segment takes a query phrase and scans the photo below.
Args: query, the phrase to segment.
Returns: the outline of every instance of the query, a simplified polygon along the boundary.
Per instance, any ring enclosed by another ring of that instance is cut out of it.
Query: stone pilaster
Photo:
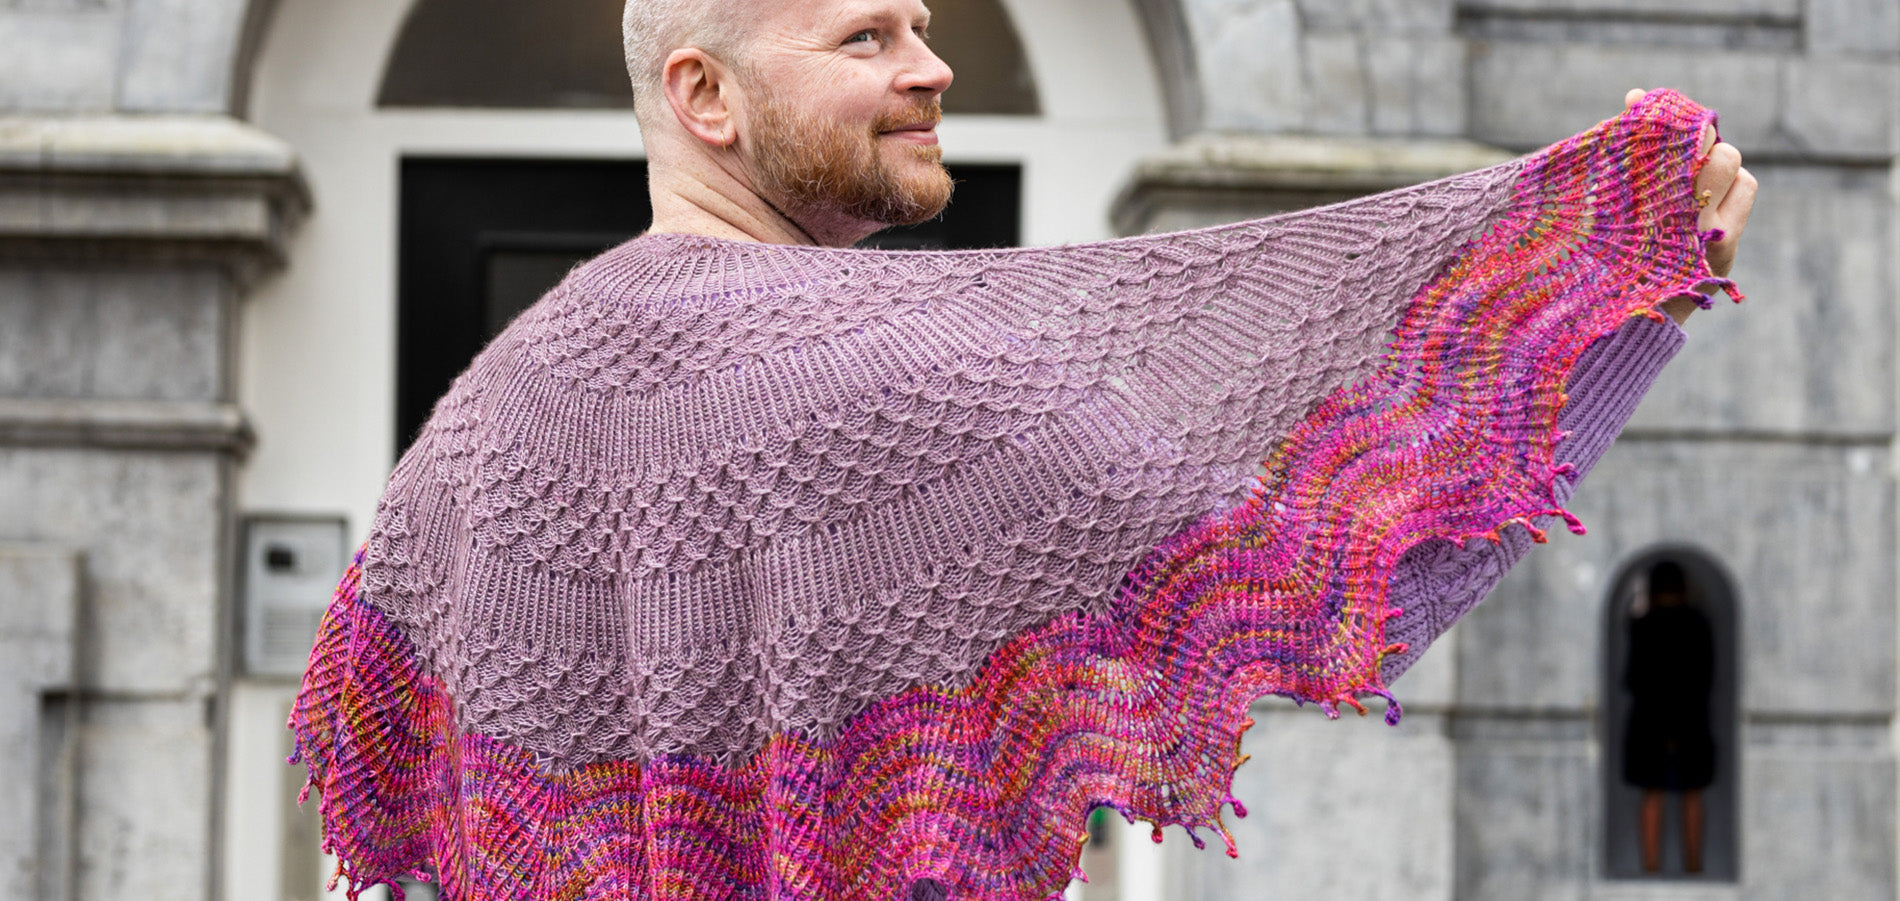
[[[1117,198],[1111,214],[1116,232],[1126,234],[1184,229],[1240,220],[1326,204],[1445,177],[1505,161],[1510,154],[1467,140],[1203,133],[1185,139],[1141,162]]]
[[[71,605],[70,672],[49,683],[46,670],[18,671],[12,654],[0,651],[0,698],[39,697],[23,720],[8,701],[0,722],[58,740],[1,740],[7,773],[39,773],[29,785],[40,805],[27,836],[9,818],[5,838],[59,853],[36,855],[23,875],[9,871],[7,887],[31,883],[42,899],[216,899],[222,723],[231,667],[232,470],[253,439],[233,397],[235,314],[246,285],[283,259],[286,235],[309,204],[292,154],[284,144],[227,117],[207,115],[0,118],[0,509],[0,541],[53,548],[77,586],[58,599],[48,587],[50,563],[33,579],[0,580],[0,622]],[[27,558],[0,552],[0,564]]]

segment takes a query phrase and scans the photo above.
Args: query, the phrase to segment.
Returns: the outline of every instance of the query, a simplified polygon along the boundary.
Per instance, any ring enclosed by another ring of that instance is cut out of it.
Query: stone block
[[[1374,38],[1369,41],[1366,52],[1371,110],[1371,129],[1374,134],[1443,136],[1460,135],[1465,129],[1465,42],[1454,39],[1409,38],[1405,39]]]
[[[77,823],[77,897],[92,901],[142,901],[206,897],[212,850],[209,846],[212,785],[212,735],[206,724],[206,703],[201,700],[94,701],[86,703],[81,726],[81,771]]]
[[[1694,883],[1671,880],[1667,881],[1619,881],[1601,882],[1591,887],[1590,901],[1740,901],[1742,894],[1734,883]]]
[[[0,544],[0,686],[27,686],[39,689],[72,687],[75,680],[76,635],[81,576],[78,555],[64,546]]]
[[[1370,84],[1370,132],[1389,136],[1413,132],[1416,118],[1414,96],[1417,92],[1417,60],[1418,48],[1412,40],[1374,40],[1365,52]]]
[[[1873,61],[1824,56],[1799,59],[1786,64],[1784,79],[1785,87],[1781,123],[1787,139],[1806,152],[1829,157],[1846,157],[1886,161],[1895,155],[1896,110],[1900,110],[1900,66],[1891,61]]]
[[[1453,0],[1300,0],[1299,8],[1304,27],[1314,31],[1349,31],[1370,34],[1440,35],[1449,33],[1453,22]]]
[[[212,682],[216,673],[219,587],[225,573],[220,545],[229,465],[220,453],[160,453],[0,448],[0,494],[8,514],[0,524],[0,539],[63,543],[86,550],[87,613],[83,640],[88,648],[88,687],[102,691],[199,692]]]
[[[1553,530],[1552,541],[1517,566],[1488,601],[1461,623],[1458,681],[1459,698],[1475,707],[1581,710],[1597,706],[1602,684],[1601,648],[1612,584],[1624,564],[1661,543],[1697,547],[1731,575],[1741,629],[1739,664],[1745,712],[1887,716],[1894,710],[1894,560],[1894,486],[1887,452],[1871,447],[1626,439],[1613,447],[1584,483],[1571,507],[1592,531],[1582,538]]]
[[[1598,603],[1608,574],[1591,548],[1572,548],[1582,542],[1604,543],[1594,527],[1590,538],[1578,539],[1558,529],[1552,530],[1549,546],[1536,548],[1512,570],[1487,599],[1459,623],[1466,637],[1457,645],[1459,702],[1479,709],[1512,708],[1577,711],[1596,699],[1602,642]],[[1589,495],[1594,487],[1586,482],[1582,495]]]
[[[255,195],[281,185],[285,193],[303,194],[296,151],[286,142],[237,119],[223,116],[142,114],[70,116],[26,115],[0,117],[0,167],[13,173],[57,173],[69,176],[138,175],[183,188],[184,195],[227,186],[219,181],[226,177]],[[116,184],[121,192],[137,185]]]
[[[0,544],[0,772],[7,776],[0,779],[0,898],[37,898],[42,885],[55,885],[65,870],[58,843],[42,835],[42,824],[59,822],[64,819],[66,788],[70,783],[70,755],[61,753],[63,717],[50,716],[45,693],[74,687],[78,653],[77,630],[80,584],[79,558],[69,549],[54,546]]]
[[[1489,738],[1463,738],[1458,741],[1455,785],[1456,897],[1462,901],[1580,901],[1588,895],[1599,818],[1596,774],[1588,743],[1578,740],[1523,740],[1500,736]]]
[[[1896,887],[1894,848],[1895,770],[1891,753],[1883,748],[1846,749],[1822,746],[1763,748],[1750,744],[1743,760],[1746,782],[1741,793],[1744,812],[1742,873],[1744,896],[1751,899],[1882,899],[1895,897]]]
[[[1654,0],[1460,0],[1459,7],[1463,10],[1553,14],[1579,14],[1609,17],[1623,15],[1654,16],[1658,15],[1730,18],[1735,19],[1793,19],[1801,15],[1801,0],[1668,0],[1662,4]]]
[[[0,7],[0,110],[61,112],[66,113],[103,112],[113,107],[121,11],[111,7],[56,10]]]
[[[1176,853],[1170,862],[1185,882],[1166,896],[1189,898],[1353,898],[1422,901],[1452,898],[1452,834],[1444,825],[1451,812],[1453,759],[1442,716],[1409,714],[1396,729],[1385,727],[1374,717],[1328,721],[1314,709],[1275,702],[1255,707],[1256,726],[1246,735],[1242,748],[1252,760],[1236,772],[1234,792],[1250,807],[1247,819],[1227,819],[1240,851],[1239,859],[1227,859],[1215,838],[1207,853]],[[1167,841],[1189,847],[1175,829]]]
[[[231,81],[236,71],[234,61],[249,3],[231,0],[127,0],[118,90],[120,110],[143,112],[194,112],[211,113],[231,111]]]
[[[1300,22],[1294,0],[1262,0],[1246,4],[1234,0],[1210,0],[1185,7],[1195,44],[1204,106],[1204,124],[1209,130],[1284,132],[1304,129],[1309,121]]]
[[[1353,135],[1366,133],[1368,124],[1366,62],[1363,41],[1352,35],[1327,34],[1310,36],[1305,41],[1303,54],[1307,68],[1306,79],[1310,86],[1312,115],[1311,128],[1316,133]]]
[[[94,186],[92,190],[75,190],[59,198],[41,198],[36,219],[23,223],[13,219],[0,220],[0,234],[11,237],[33,232],[43,238],[61,237],[103,239],[149,238],[184,242],[190,240],[239,241],[267,233],[274,223],[274,210],[257,192],[236,186],[212,187],[188,193],[175,190],[176,185]],[[8,187],[5,196],[38,193]]]
[[[1670,52],[1689,55],[1727,51],[1765,51],[1791,55],[1801,51],[1801,27],[1798,19],[1729,18],[1717,16],[1673,17],[1669,16],[1550,14],[1496,10],[1471,10],[1458,21],[1458,34],[1475,43],[1524,43],[1671,48]]]
[[[1782,57],[1769,53],[1705,51],[1686,52],[1680,48],[1510,42],[1478,42],[1472,46],[1469,63],[1471,92],[1470,129],[1474,140],[1530,151],[1574,134],[1622,111],[1622,96],[1628,88],[1672,87],[1721,112],[1724,137],[1747,152],[1752,149],[1799,150],[1779,133],[1780,112],[1772,98],[1780,96]]]
[[[230,325],[231,290],[226,279],[213,268],[93,266],[85,267],[0,267],[0,394],[21,397],[88,397],[151,400],[221,400],[227,394],[223,360]]]
[[[1401,703],[1409,718],[1414,712],[1426,713],[1443,711],[1457,700],[1456,680],[1460,629],[1455,625],[1435,641],[1429,649],[1405,672],[1391,684],[1390,688]]]
[[[1686,325],[1691,340],[1663,374],[1632,420],[1632,428],[1665,431],[1740,431],[1797,434],[1880,436],[1894,430],[1894,290],[1892,278],[1893,207],[1886,192],[1886,172],[1842,167],[1750,165],[1763,186],[1733,274],[1752,299],[1737,308],[1722,299],[1715,310],[1697,313]]]
[[[1888,0],[1807,0],[1804,30],[1809,51],[1815,55],[1841,53],[1891,56],[1900,50],[1900,5]]]

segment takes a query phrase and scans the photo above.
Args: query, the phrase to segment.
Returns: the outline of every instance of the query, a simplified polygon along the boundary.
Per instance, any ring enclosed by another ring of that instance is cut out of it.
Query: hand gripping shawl
[[[451,899],[1016,899],[1058,894],[1073,873],[1089,809],[1228,835],[1222,823],[1250,703],[1270,693],[1316,703],[1330,715],[1379,695],[1419,649],[1479,599],[1550,517],[1561,517],[1571,482],[1619,426],[1681,334],[1654,310],[1662,300],[1732,287],[1707,269],[1693,194],[1700,131],[1714,116],[1676,94],[1657,91],[1627,114],[1529,157],[1467,175],[1317,210],[1208,230],[1047,249],[899,253],[742,244],[693,236],[646,235],[581,266],[513,324],[456,381],[392,476],[366,544],[330,607],[290,722],[333,849],[355,888],[414,872],[437,880]]]

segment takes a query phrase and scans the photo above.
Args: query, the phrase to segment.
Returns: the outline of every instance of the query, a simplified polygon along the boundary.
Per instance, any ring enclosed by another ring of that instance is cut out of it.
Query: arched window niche
[[[1611,584],[1604,617],[1602,718],[1603,850],[1604,875],[1609,879],[1684,882],[1733,882],[1738,878],[1739,690],[1739,607],[1732,580],[1714,556],[1687,545],[1650,547],[1625,563]]]
[[[633,105],[621,43],[622,0],[564,0],[529,4],[516,0],[417,0],[404,22],[384,70],[377,103],[379,107],[569,108],[614,109]],[[955,83],[942,99],[946,114],[1040,115],[1040,102],[1020,37],[998,0],[936,0],[932,5],[931,46],[956,72]]]

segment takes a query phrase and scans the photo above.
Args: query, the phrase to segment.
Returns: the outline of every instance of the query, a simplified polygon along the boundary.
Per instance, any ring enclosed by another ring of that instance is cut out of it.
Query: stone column
[[[0,802],[6,897],[96,901],[216,898],[223,705],[232,667],[232,469],[253,440],[233,393],[235,312],[248,283],[282,260],[286,233],[309,204],[292,154],[286,145],[226,116],[104,116],[0,118],[0,511],[0,543],[32,543],[37,551],[0,551],[0,636],[24,621],[66,623],[66,636],[48,624],[0,647],[0,767],[9,775],[39,773],[32,817]],[[13,654],[19,640],[31,643],[36,661]]]

